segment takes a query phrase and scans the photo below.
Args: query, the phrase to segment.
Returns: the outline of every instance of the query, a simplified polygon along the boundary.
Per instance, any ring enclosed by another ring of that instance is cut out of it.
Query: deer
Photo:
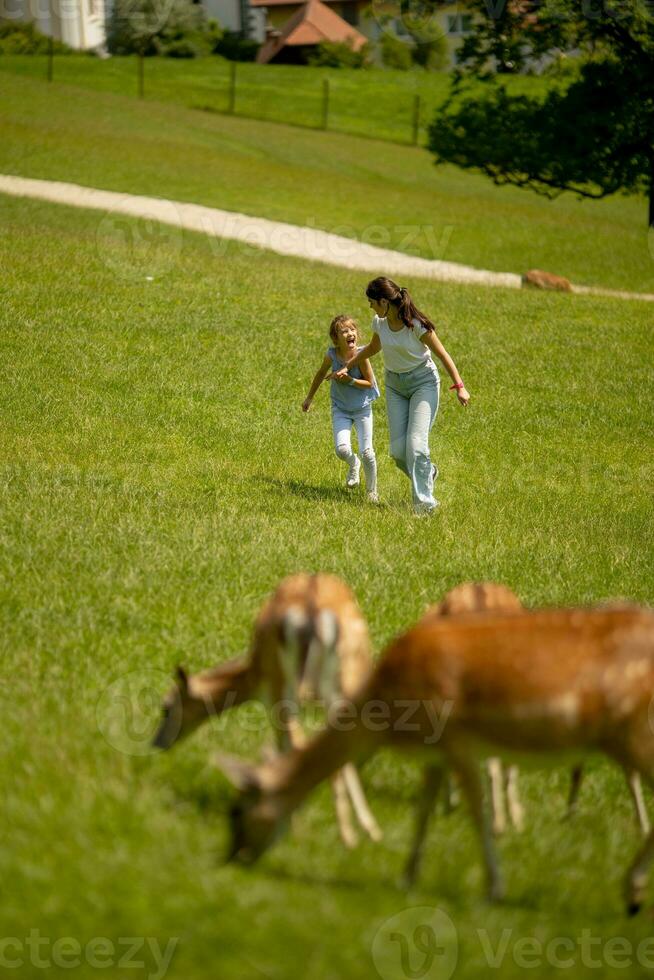
[[[654,690],[654,610],[635,606],[616,608],[571,608],[447,616],[419,623],[389,644],[354,706],[334,704],[327,726],[307,744],[256,768],[225,756],[214,760],[240,791],[230,813],[231,841],[228,859],[251,865],[271,846],[290,816],[317,784],[351,760],[365,761],[384,745],[432,754],[425,768],[423,792],[417,808],[414,838],[405,869],[405,882],[411,886],[418,877],[429,818],[445,771],[456,772],[480,840],[489,899],[499,902],[505,893],[489,817],[485,803],[479,762],[492,753],[541,765],[582,760],[599,752],[650,784],[654,784],[654,720],[651,716]],[[625,882],[626,911],[633,915],[642,908],[654,853],[654,830],[650,830],[627,871]],[[376,724],[370,724],[370,706],[374,704]]]
[[[190,676],[181,666],[177,668],[176,682],[163,701],[161,722],[153,740],[154,747],[166,749],[189,735],[208,719],[253,699],[263,700],[271,714],[278,751],[284,751],[302,745],[307,738],[299,722],[300,706],[314,700],[323,700],[328,709],[337,697],[353,697],[371,673],[372,657],[367,624],[349,587],[338,577],[326,573],[310,574],[301,573],[284,578],[261,609],[255,621],[249,653],[243,657]],[[348,762],[333,775],[332,783],[339,833],[346,847],[355,847],[358,837],[352,825],[350,802],[360,825],[372,840],[381,840],[382,833],[369,807],[355,766]]]
[[[441,601],[430,606],[423,615],[421,622],[428,622],[436,617],[459,615],[466,613],[482,613],[490,611],[520,611],[524,608],[518,596],[506,585],[488,581],[463,583],[449,590]],[[487,768],[490,781],[493,831],[496,836],[503,835],[507,826],[507,810],[512,826],[520,832],[524,826],[524,811],[518,793],[518,766],[510,766],[505,769],[499,757],[494,756],[487,760]],[[458,790],[449,776],[445,785],[446,808],[449,812],[457,805],[459,797]],[[579,786],[582,780],[579,774]]]
[[[472,612],[505,611],[519,611],[525,608],[516,594],[504,584],[485,581],[463,583],[449,591],[441,601],[429,607],[423,615],[423,621],[428,621],[434,617]],[[492,818],[493,831],[498,837],[505,832],[507,825],[507,809],[511,825],[520,832],[524,827],[524,811],[518,793],[518,766],[510,766],[505,769],[499,757],[491,757],[487,761],[491,790]],[[645,806],[640,776],[635,772],[624,772],[632,800],[637,821],[643,836],[649,834],[650,824]],[[576,813],[579,794],[583,778],[583,765],[573,766],[565,815],[568,819]],[[449,780],[446,789],[447,808],[452,808],[456,795]],[[603,608],[621,608],[625,604],[621,602],[603,603]]]

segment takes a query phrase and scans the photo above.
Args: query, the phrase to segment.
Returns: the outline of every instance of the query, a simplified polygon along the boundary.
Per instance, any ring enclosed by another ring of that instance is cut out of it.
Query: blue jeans
[[[373,418],[371,406],[355,412],[347,412],[336,405],[332,405],[332,421],[335,450],[338,457],[351,465],[356,456],[351,446],[351,431],[353,424],[356,431],[359,451],[363,464],[367,491],[375,493],[377,489],[377,470],[376,459],[373,447]]]
[[[411,480],[414,506],[432,510],[436,505],[433,493],[433,470],[429,450],[429,434],[438,412],[440,382],[436,366],[431,362],[403,374],[386,370],[386,395],[390,443],[390,453],[395,463]]]

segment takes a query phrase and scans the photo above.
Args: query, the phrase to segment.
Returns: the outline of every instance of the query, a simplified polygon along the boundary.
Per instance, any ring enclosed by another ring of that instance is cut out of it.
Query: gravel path
[[[0,192],[11,195],[29,197],[72,206],[143,218],[225,239],[235,240],[278,253],[351,269],[400,277],[406,275],[448,282],[520,289],[523,285],[521,276],[514,273],[501,273],[477,269],[461,264],[421,258],[367,244],[313,228],[288,224],[195,204],[101,190],[68,183],[0,175]],[[639,294],[593,287],[572,287],[578,293],[654,301],[654,294]]]

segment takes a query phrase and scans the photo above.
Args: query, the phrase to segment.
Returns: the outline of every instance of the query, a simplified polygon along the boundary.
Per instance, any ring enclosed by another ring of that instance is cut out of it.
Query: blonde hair
[[[339,339],[338,328],[342,326],[352,326],[356,332],[358,341],[359,337],[359,330],[358,325],[354,318],[346,314],[339,314],[333,318],[329,328],[329,335],[336,346]]]

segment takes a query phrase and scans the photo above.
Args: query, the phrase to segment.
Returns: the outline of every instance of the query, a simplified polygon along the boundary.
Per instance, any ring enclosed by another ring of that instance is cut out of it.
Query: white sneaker
[[[414,515],[418,517],[425,517],[434,514],[440,506],[439,501],[435,500],[433,505],[420,504],[414,505]]]
[[[346,487],[351,488],[358,486],[360,481],[360,475],[361,463],[358,456],[354,455],[352,462],[351,461],[346,479]]]
[[[369,491],[367,494],[367,501],[372,504],[379,504],[380,500],[377,491]]]

